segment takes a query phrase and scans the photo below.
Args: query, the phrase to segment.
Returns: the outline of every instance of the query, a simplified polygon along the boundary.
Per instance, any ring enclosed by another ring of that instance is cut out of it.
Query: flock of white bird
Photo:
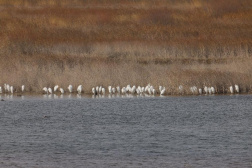
[[[213,87],[212,86],[210,87],[205,86],[202,90],[202,88],[198,88],[195,86],[191,87],[190,86],[190,90],[192,94],[204,94],[202,93],[209,94],[214,94],[216,93],[216,89]],[[230,91],[228,92],[232,94],[236,93],[240,93],[240,89],[238,85],[236,83],[233,88],[233,86],[231,86],[227,89]],[[184,92],[183,91],[183,86],[181,85],[180,84],[179,89],[180,93]]]
[[[148,84],[147,86],[143,87],[140,86],[136,87],[135,85],[131,87],[130,85],[125,86],[127,87],[122,87],[122,88],[119,86],[116,87],[108,86],[107,90],[109,94],[116,94],[114,93],[123,94],[128,94],[126,93],[133,94],[138,94],[147,93],[151,95],[154,95],[158,93],[161,95],[165,94],[165,87],[161,86],[159,86],[159,92],[156,91],[152,85]],[[48,87],[50,88],[45,87],[42,89],[45,94],[50,94],[55,93],[59,91],[62,95],[63,93],[64,95],[65,91],[63,88],[59,88],[59,86],[57,85],[52,88]],[[95,95],[101,94],[105,95],[106,94],[106,90],[104,87],[100,86],[95,86],[97,87],[93,87],[91,91]],[[79,85],[76,90],[78,94],[79,94],[83,93],[83,89],[82,85]],[[70,94],[71,93],[75,92],[72,85],[67,86],[67,90]]]
[[[146,85],[148,86],[140,86],[136,87],[135,85],[131,87],[131,85],[128,85],[124,87],[117,86],[117,87],[108,86],[106,91],[105,87],[99,86],[93,87],[91,91],[93,95],[105,95],[107,90],[108,95],[109,94],[123,94],[121,95],[128,94],[132,94],[143,95],[141,94],[155,95],[159,94],[160,95],[164,95],[166,92],[166,88],[163,86],[159,86],[158,90],[157,90],[150,84]],[[206,86],[202,88],[198,88],[195,86],[189,87],[191,94],[215,94],[217,90],[213,87],[208,87]],[[15,88],[12,86],[8,84],[4,84],[3,89],[0,85],[0,94],[3,93],[9,93],[13,94],[15,92],[25,92],[25,86],[23,85],[19,88]],[[44,87],[42,90],[44,94],[48,94],[59,93],[64,94],[65,90],[61,87],[60,88],[58,84],[52,88],[50,87]],[[79,85],[75,91],[73,87],[74,86],[70,85],[69,85],[66,90],[70,93],[76,92],[80,94],[84,92],[83,87],[82,85]],[[231,85],[228,89],[231,94],[240,92],[239,86],[236,83],[233,88]],[[184,90],[184,88],[181,84],[178,88],[180,93],[183,94]]]
[[[122,87],[122,88],[119,86],[116,87],[108,86],[108,93],[111,94],[117,94],[115,93],[122,94],[139,94],[137,95],[144,94],[155,95],[159,93],[160,95],[164,95],[166,90],[164,86],[159,86],[159,90],[157,91],[152,85],[148,84],[147,86],[140,86],[136,87],[135,85],[131,87],[130,85],[125,86],[127,87]],[[95,95],[101,94],[105,94],[106,90],[104,87],[100,86],[97,86],[92,88],[92,93]]]
[[[9,93],[13,94],[14,92],[18,92],[18,91],[17,87],[15,90],[13,86],[8,84],[4,84],[3,89],[0,85],[0,94],[3,93]],[[20,87],[20,91],[23,92],[25,91],[25,85],[23,85]]]

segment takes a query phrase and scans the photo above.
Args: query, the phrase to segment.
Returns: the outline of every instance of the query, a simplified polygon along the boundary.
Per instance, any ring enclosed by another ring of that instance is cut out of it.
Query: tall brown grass
[[[165,0],[141,1],[127,0],[112,1],[106,0],[77,0],[73,2],[68,0],[57,1],[53,0],[34,1],[30,0],[0,0],[0,84],[9,83],[18,88],[23,84],[27,85],[26,90],[39,92],[45,86],[52,86],[57,84],[65,88],[70,84],[74,85],[83,84],[85,92],[90,92],[92,87],[98,85],[145,85],[150,83],[157,87],[161,85],[166,86],[169,94],[178,94],[178,85],[183,85],[189,95],[189,87],[195,85],[199,87],[208,86],[215,86],[219,93],[226,92],[229,85],[239,84],[244,92],[250,92],[252,80],[251,75],[252,35],[251,31],[252,23],[252,4],[250,0],[237,1],[239,0],[222,1],[185,0],[181,1]]]

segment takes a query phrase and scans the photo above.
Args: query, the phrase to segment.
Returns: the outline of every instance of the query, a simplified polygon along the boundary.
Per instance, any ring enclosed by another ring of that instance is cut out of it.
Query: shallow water
[[[252,167],[252,95],[244,95],[169,97],[133,97],[123,98],[119,97],[103,98],[80,97],[75,95],[62,97],[34,96],[27,96],[19,97],[7,95],[2,97],[6,101],[0,101],[0,167],[34,167],[38,168],[73,167]]]

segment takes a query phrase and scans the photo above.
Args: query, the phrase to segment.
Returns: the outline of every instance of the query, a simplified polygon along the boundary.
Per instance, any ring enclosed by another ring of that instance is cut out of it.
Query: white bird
[[[137,94],[140,94],[141,93],[141,89],[138,87],[136,90]]]
[[[153,94],[152,93],[152,88],[150,87],[149,86],[147,90],[149,95]]]
[[[208,92],[208,87],[206,86],[205,85],[204,90],[205,94],[209,93]]]
[[[150,86],[148,84],[144,89],[145,92],[148,92]]]
[[[115,94],[116,90],[114,87],[111,89],[113,94]]]
[[[102,91],[102,86],[100,86],[98,91],[99,95]]]
[[[238,94],[240,92],[239,87],[239,86],[235,84],[235,90]]]
[[[162,87],[162,91],[161,89],[160,95],[163,95],[165,92],[165,87]]]
[[[206,88],[208,89],[208,93],[211,94],[212,94],[212,90],[211,87]]]
[[[156,90],[154,89],[152,91],[154,96],[156,94]]]
[[[234,92],[233,86],[230,86],[229,89],[231,94],[235,93]]]
[[[215,93],[215,88],[213,87],[211,87],[211,91],[214,95]]]
[[[193,95],[194,94],[197,92],[197,87],[195,86],[191,87],[190,88],[190,89]]]
[[[121,89],[120,91],[120,86],[117,86],[116,88],[118,93],[120,93]]]
[[[134,85],[131,89],[131,93],[134,94],[136,91],[136,86]]]
[[[13,93],[14,91],[14,90],[13,86],[10,86],[10,92]]]
[[[7,84],[4,84],[4,91],[7,92]]]
[[[21,87],[21,91],[24,92],[25,88],[25,85],[22,85]]]
[[[126,92],[130,92],[131,91],[131,87],[132,86],[128,85],[126,87]]]
[[[58,89],[60,90],[61,94],[64,94],[64,89],[62,88]]]
[[[55,86],[54,87],[54,92],[56,92],[58,90],[59,86],[57,85]]]
[[[79,94],[81,94],[82,90],[82,85],[79,85],[77,88],[78,95]]]
[[[126,92],[126,88],[124,86],[121,90],[122,94],[125,94]]]
[[[141,93],[145,92],[145,87],[142,87],[141,89]]]
[[[52,93],[52,89],[50,88],[48,88],[48,91],[51,95]]]
[[[179,91],[180,93],[183,92],[183,86],[181,84],[179,87]]]
[[[105,92],[105,88],[102,88],[102,93],[104,96]]]
[[[6,88],[7,92],[11,91],[10,90],[10,85],[8,84],[7,83]]]
[[[2,87],[0,85],[0,93],[2,93]]]
[[[108,86],[108,91],[110,95],[112,92],[112,87],[110,86]]]
[[[48,93],[48,91],[47,87],[44,87],[43,90],[45,93]]]
[[[198,91],[201,96],[202,93],[202,89],[200,88],[199,87]]]
[[[70,85],[68,87],[69,92],[72,93],[73,89],[73,87],[74,86]]]
[[[96,94],[97,93],[95,88],[93,86],[92,91],[92,92],[95,96]]]

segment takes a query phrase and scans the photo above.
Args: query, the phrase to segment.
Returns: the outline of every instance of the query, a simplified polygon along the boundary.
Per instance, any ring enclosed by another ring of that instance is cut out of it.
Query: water
[[[12,97],[0,102],[0,168],[11,167],[39,168],[72,167],[232,167],[252,167],[252,95],[239,95],[227,96],[202,96],[150,98],[102,98],[94,99],[85,97],[79,98],[74,97],[70,98],[54,99],[39,97]]]

